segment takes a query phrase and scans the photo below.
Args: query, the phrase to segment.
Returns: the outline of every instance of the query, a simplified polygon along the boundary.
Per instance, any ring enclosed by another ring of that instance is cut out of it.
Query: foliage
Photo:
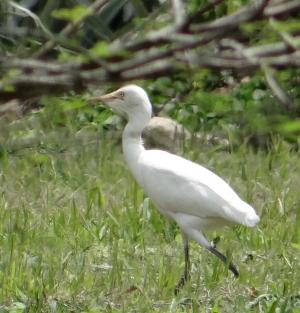
[[[251,77],[247,76],[244,80],[238,82],[233,72],[229,71],[219,72],[208,70],[202,70],[193,75],[179,77],[175,79],[162,78],[148,84],[148,88],[152,93],[153,102],[158,103],[161,113],[169,115],[183,124],[193,132],[213,132],[228,136],[238,144],[243,141],[253,144],[262,148],[269,144],[273,134],[279,134],[291,142],[297,143],[299,131],[297,120],[293,120],[300,114],[300,103],[298,82],[299,69],[281,72],[279,77],[284,86],[289,89],[295,100],[295,107],[291,111],[283,107],[274,97],[267,85],[261,72]]]
[[[204,144],[200,147],[190,145],[185,152],[186,157],[205,165],[229,181],[238,192],[257,209],[262,221],[255,230],[238,227],[211,234],[211,238],[220,236],[220,249],[234,258],[241,272],[241,277],[235,281],[222,264],[196,244],[192,244],[192,280],[177,297],[173,297],[173,288],[183,267],[181,241],[177,227],[160,216],[147,197],[131,178],[122,158],[118,133],[123,127],[123,122],[101,106],[95,108],[88,105],[87,98],[93,90],[80,95],[71,90],[60,97],[45,96],[34,103],[39,108],[10,123],[1,117],[0,132],[0,312],[184,312],[280,312],[299,313],[300,274],[299,270],[300,224],[299,179],[300,164],[297,146],[300,129],[300,93],[298,68],[277,69],[273,75],[291,99],[292,106],[285,106],[277,99],[267,83],[263,66],[256,70],[228,68],[224,69],[201,68],[197,70],[183,65],[175,75],[162,75],[154,79],[134,81],[147,89],[157,113],[170,116],[186,126],[192,132],[208,133],[228,138],[231,148],[221,149]],[[133,52],[122,50],[113,51],[111,43],[130,35],[142,41],[149,31],[159,29],[173,20],[169,2],[149,1],[109,1],[108,5],[95,14],[88,9],[94,1],[31,1],[19,0],[18,4],[33,12],[42,23],[28,15],[12,10],[9,0],[0,2],[1,37],[0,49],[5,57],[12,54],[21,57],[35,54],[55,33],[57,46],[46,55],[48,59],[60,59],[62,68],[67,63],[86,62],[91,69],[99,62],[104,65],[113,52],[116,59],[130,57]],[[299,30],[299,12],[295,12],[287,19],[276,18],[239,25],[239,31],[245,46],[271,44],[284,38],[290,49],[298,49],[299,42],[293,37]],[[234,12],[250,1],[230,0],[215,6],[199,17],[199,23],[210,22]],[[13,69],[1,76],[0,85],[13,93],[14,86],[10,83],[22,73]],[[226,48],[214,42],[194,50],[207,55]],[[191,15],[210,2],[203,0],[190,0],[186,11]],[[68,24],[80,26],[67,36],[60,35]],[[121,84],[99,85],[99,94]],[[170,48],[169,43],[158,49]]]
[[[287,103],[280,100],[266,79],[267,67],[262,64],[259,70],[254,72],[246,68],[241,70],[231,69],[185,69],[172,76],[164,75],[155,81],[139,82],[143,85],[147,86],[154,101],[160,108],[165,107],[163,111],[185,125],[192,131],[213,131],[235,139],[237,144],[244,140],[263,147],[269,144],[272,134],[279,133],[290,141],[297,143],[299,131],[298,123],[300,107],[299,69],[272,70],[272,76],[278,83],[279,92],[286,93]],[[149,31],[159,29],[163,26],[172,23],[173,16],[169,13],[170,5],[153,2],[151,6],[148,1],[111,1],[98,12],[93,11],[93,3],[89,1],[67,3],[57,0],[50,4],[39,4],[33,0],[30,5],[25,1],[20,1],[20,5],[36,14],[35,19],[22,10],[23,17],[18,16],[19,11],[7,16],[6,22],[14,25],[16,33],[8,33],[5,38],[13,42],[18,30],[25,26],[33,24],[35,28],[43,24],[53,34],[57,33],[57,50],[52,51],[48,57],[55,58],[66,63],[77,64],[85,61],[85,67],[91,67],[98,63],[109,68],[110,59],[122,60],[135,55],[132,50],[123,49],[121,44],[109,44],[117,37],[121,42],[129,29],[139,39],[143,41],[149,35]],[[293,49],[297,49],[299,45],[297,34],[299,27],[299,14],[293,14],[282,20],[275,17],[241,24],[235,35],[225,44],[231,44],[235,36],[241,36],[242,40],[233,42],[243,48],[254,46],[257,51],[265,44],[275,44],[283,38]],[[217,5],[213,6],[196,19],[200,26],[233,13],[249,3],[249,1],[222,1]],[[22,76],[22,70],[11,69],[2,76],[0,87],[7,93],[13,93],[15,89],[14,81]],[[12,52],[18,54],[18,50],[30,47],[29,51],[38,49],[31,36],[24,36],[22,41],[13,45]],[[218,45],[214,42],[197,49],[200,57],[208,55],[217,49],[222,50],[223,44],[221,40]],[[191,16],[207,5],[207,1],[194,0],[187,3],[187,12]],[[118,64],[113,63],[111,72],[103,76],[106,77],[123,74],[118,72]],[[25,84],[27,90],[33,91],[36,87],[27,88],[28,70],[26,66]],[[137,61],[142,63],[146,53],[143,49]],[[171,43],[156,49],[163,52],[167,45],[171,50]],[[72,28],[75,24],[80,27],[74,27],[69,37],[68,26]],[[4,40],[3,47],[7,49],[10,45]],[[51,71],[45,74],[44,81],[51,75]],[[74,79],[75,86],[82,85]],[[60,88],[59,84],[56,88],[51,87],[52,91]],[[41,80],[35,77],[36,85]],[[37,18],[41,19],[41,23],[36,23]],[[10,1],[2,5],[8,7]],[[154,45],[151,51],[157,52]],[[131,63],[124,61],[123,66]],[[56,69],[55,78],[59,75]],[[37,90],[43,90],[37,85]],[[36,72],[41,73],[40,67]],[[54,18],[59,18],[65,21],[61,21]]]
[[[210,239],[220,235],[219,249],[234,257],[242,276],[236,281],[220,262],[196,244],[192,243],[192,280],[177,297],[173,297],[173,288],[183,267],[183,260],[180,234],[176,226],[161,216],[134,182],[125,165],[118,144],[102,128],[81,128],[80,132],[75,132],[74,112],[68,110],[70,106],[67,99],[58,104],[68,103],[64,108],[64,127],[57,111],[48,109],[43,114],[36,113],[1,129],[6,139],[2,139],[0,199],[0,294],[1,312],[233,312],[297,312],[299,308],[299,277],[300,214],[298,193],[300,164],[298,154],[281,139],[273,138],[273,145],[269,150],[255,152],[244,144],[234,152],[218,151],[207,145],[190,149],[186,156],[209,167],[230,182],[245,200],[256,206],[262,221],[256,229],[247,229],[240,226],[210,234]],[[32,136],[33,129],[36,134],[44,135],[42,143],[8,151],[9,147],[16,138]],[[90,117],[105,114],[90,111]]]
[[[83,18],[91,14],[92,13],[91,10],[84,6],[83,6],[78,5],[70,9],[66,9],[64,8],[52,11],[52,16],[58,19],[61,19],[73,22],[77,22],[81,20]]]

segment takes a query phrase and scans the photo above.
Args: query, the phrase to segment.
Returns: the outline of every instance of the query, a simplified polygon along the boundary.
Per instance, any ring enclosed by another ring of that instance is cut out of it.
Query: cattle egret
[[[127,117],[128,122],[123,132],[122,139],[123,150],[127,164],[133,176],[162,214],[176,221],[180,228],[182,234],[185,262],[184,273],[175,288],[176,294],[189,278],[190,263],[189,258],[189,239],[193,239],[228,265],[235,277],[239,275],[238,271],[232,262],[228,262],[226,257],[216,249],[214,245],[204,235],[205,231],[236,223],[251,227],[255,226],[260,220],[254,209],[240,198],[235,192],[223,179],[204,167],[176,155],[160,150],[146,150],[143,145],[141,137],[142,131],[151,119],[152,107],[147,94],[141,87],[134,85],[128,85],[108,94],[91,98],[92,101],[100,101],[111,107],[114,112]]]

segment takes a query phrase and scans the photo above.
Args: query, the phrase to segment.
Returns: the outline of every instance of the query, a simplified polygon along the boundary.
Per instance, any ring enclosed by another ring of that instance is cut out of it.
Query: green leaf
[[[72,98],[72,99],[65,101],[62,102],[61,105],[64,112],[73,110],[81,108],[85,106],[86,106],[85,101],[82,99],[76,98]]]
[[[277,300],[273,302],[269,310],[268,309],[268,313],[275,313],[276,311],[277,306],[278,302],[278,300]]]
[[[91,52],[93,56],[98,57],[102,57],[104,58],[110,56],[111,52],[110,54],[109,46],[106,42],[102,41],[97,43],[96,42],[95,46],[90,49]]]
[[[300,250],[300,243],[292,243],[291,246],[296,249],[299,250]]]
[[[130,52],[127,52],[129,51],[118,49],[120,50],[111,50],[109,45],[107,42],[103,41],[97,43],[90,49],[91,55],[92,57],[96,57],[96,58],[100,57],[102,58],[106,58],[112,55],[112,54],[115,56],[121,56],[126,57],[130,56]]]
[[[18,302],[14,302],[9,308],[8,312],[11,313],[19,313],[24,312],[25,308],[26,310],[26,305],[24,303]]]
[[[28,159],[35,165],[41,165],[46,164],[50,161],[49,156],[43,154],[37,153],[33,155],[31,155]]]
[[[215,304],[212,310],[212,313],[221,313],[221,310],[220,312],[219,308],[217,304]]]
[[[15,91],[14,82],[13,82],[15,78],[16,77],[22,73],[19,70],[15,69],[11,69],[4,74],[0,80],[0,87],[3,91],[8,92],[13,92]]]
[[[281,21],[273,20],[270,22],[272,27],[278,31],[283,32],[295,32],[300,30],[300,23],[299,19],[291,19],[289,20]]]
[[[57,19],[60,19],[70,21],[75,23],[79,21],[92,13],[91,9],[85,6],[81,5],[78,5],[72,8],[64,8],[52,11],[52,16]]]
[[[284,133],[291,133],[300,131],[300,120],[293,120],[295,121],[291,121],[281,124],[279,127],[279,131],[283,132]]]

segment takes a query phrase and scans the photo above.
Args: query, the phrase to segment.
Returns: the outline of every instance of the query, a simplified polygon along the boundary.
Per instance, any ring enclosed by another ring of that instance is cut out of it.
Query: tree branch
[[[276,80],[274,70],[266,67],[265,66],[264,70],[266,81],[268,85],[279,102],[285,107],[287,111],[290,111],[294,109],[293,101],[280,85],[278,81]]]
[[[271,16],[284,15],[286,19],[293,14],[291,7],[298,7],[293,0],[287,2],[287,7],[280,3],[268,0],[256,0],[234,13],[210,22],[201,23],[197,20],[206,12],[222,1],[214,0],[190,16],[185,15],[184,0],[173,0],[173,11],[174,21],[158,30],[148,32],[142,39],[129,39],[125,42],[114,42],[107,46],[108,56],[96,58],[89,50],[85,52],[86,61],[76,62],[43,61],[37,59],[55,46],[55,41],[50,40],[33,58],[0,57],[0,72],[2,76],[0,83],[0,100],[19,99],[24,99],[41,96],[47,94],[60,94],[72,90],[79,92],[93,86],[105,83],[131,81],[137,79],[146,79],[166,75],[178,74],[186,69],[187,64],[194,70],[204,67],[222,69],[257,70],[265,66],[270,69],[292,68],[300,65],[300,50],[299,45],[290,46],[290,41],[296,42],[300,41],[300,36],[289,37],[287,42],[283,37],[281,41],[268,44],[247,47],[245,42],[240,42],[237,35],[243,35],[240,27],[243,22],[251,23],[262,20],[269,22]],[[284,100],[283,104],[287,105],[288,101],[282,96],[282,89],[270,73],[266,75],[268,84],[278,98]],[[66,36],[76,30],[86,17],[76,23],[68,25],[61,33]],[[93,12],[100,11],[109,0],[98,0],[92,6]]]

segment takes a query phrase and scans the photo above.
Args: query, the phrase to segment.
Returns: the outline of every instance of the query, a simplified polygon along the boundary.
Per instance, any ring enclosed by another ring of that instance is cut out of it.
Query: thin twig
[[[28,16],[33,20],[37,27],[40,27],[47,36],[49,38],[53,38],[53,35],[49,29],[45,26],[37,15],[28,9],[18,4],[13,1],[8,1],[9,4],[15,9],[22,12],[24,14]]]

